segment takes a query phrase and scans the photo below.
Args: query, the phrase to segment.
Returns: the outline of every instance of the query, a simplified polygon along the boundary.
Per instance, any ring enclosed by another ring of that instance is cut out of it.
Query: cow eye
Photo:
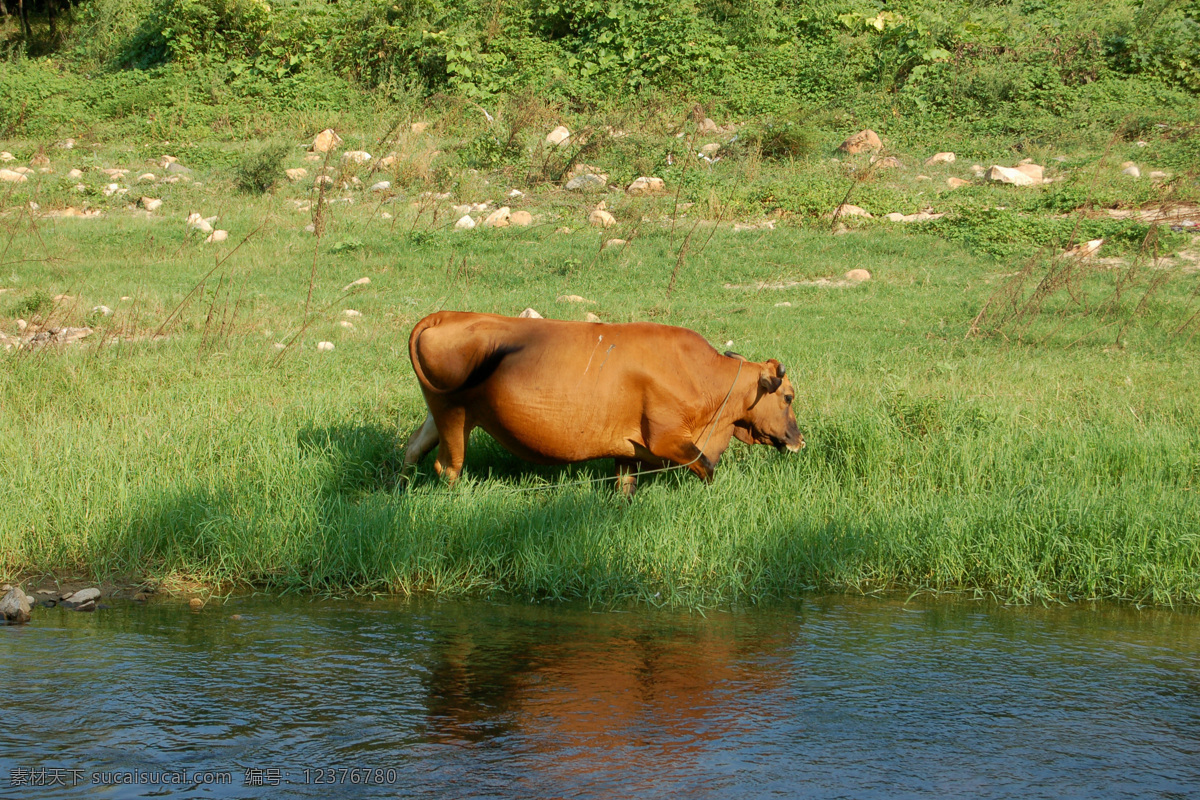
[[[790,394],[784,396],[785,403],[789,405],[793,402],[794,396]]]

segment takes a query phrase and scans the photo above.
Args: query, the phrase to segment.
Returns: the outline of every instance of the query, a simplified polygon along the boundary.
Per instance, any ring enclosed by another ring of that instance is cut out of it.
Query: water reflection
[[[105,797],[554,796],[726,797],[732,795],[881,796],[1186,796],[1200,791],[1200,625],[1196,614],[1107,608],[1009,609],[972,603],[815,598],[800,605],[707,614],[599,611],[577,607],[488,603],[319,602],[241,599],[196,615],[174,605],[122,606],[92,615],[46,610],[25,629],[0,629],[0,661],[10,681],[0,705],[7,730],[27,732],[0,754],[0,796],[76,797],[79,790],[11,787],[12,770],[52,766],[94,773],[121,769],[207,770],[232,772],[232,785],[101,787]],[[392,769],[395,783],[340,788],[312,783],[317,771],[332,767]],[[279,769],[284,779],[278,788],[244,785],[253,769]]]

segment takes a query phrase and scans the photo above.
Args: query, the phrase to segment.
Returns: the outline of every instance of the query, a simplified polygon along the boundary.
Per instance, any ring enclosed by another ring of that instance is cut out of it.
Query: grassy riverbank
[[[1200,314],[1200,133],[1196,3],[978,3],[670,2],[461,4],[231,0],[90,0],[55,22],[0,20],[0,146],[27,175],[0,184],[0,581],[66,574],[326,592],[391,591],[705,604],[788,595],[808,589],[969,591],[1017,601],[1100,597],[1163,604],[1200,602]],[[806,450],[791,458],[734,443],[710,488],[676,473],[645,482],[632,505],[583,480],[608,477],[609,463],[546,470],[523,464],[477,433],[462,485],[451,492],[426,476],[405,492],[395,485],[401,447],[424,413],[405,349],[409,329],[439,307],[516,314],[528,305],[553,318],[655,321],[685,326],[756,359],[780,357],[795,377]],[[531,212],[532,226],[455,231],[466,202]],[[1029,160],[1045,167],[1044,182],[1022,188],[988,182],[976,173]],[[863,127],[883,136],[876,159],[835,149]],[[567,176],[583,164],[607,176],[596,194],[564,191]],[[28,346],[30,337],[69,326],[92,329],[75,344]],[[346,140],[325,162],[302,149],[326,126]],[[624,189],[640,175],[664,178],[665,194],[635,197]],[[230,236],[214,244],[184,221],[195,211]],[[617,223],[604,231],[587,223],[601,201]],[[1096,238],[1104,244],[1089,260],[1063,253]],[[559,123],[573,133],[562,148],[545,141]],[[829,218],[846,201],[873,215]],[[925,164],[939,150],[958,154],[953,163]],[[865,283],[843,279],[852,268],[872,273]]]
[[[860,184],[863,205],[927,203],[950,214],[925,226],[855,219],[837,236],[815,212],[784,208],[774,229],[733,230],[731,220],[760,221],[764,206],[734,203],[739,194],[774,184],[832,208],[852,182],[829,160],[754,166],[733,158],[708,169],[654,164],[672,192],[654,199],[604,193],[619,226],[601,233],[584,222],[595,201],[508,170],[455,171],[447,201],[420,200],[421,179],[399,185],[434,147],[453,154],[465,139],[434,130],[429,142],[405,135],[391,193],[331,187],[320,240],[306,231],[308,184],[286,184],[263,196],[235,192],[241,149],[198,144],[175,153],[196,169],[192,182],[137,184],[162,142],[51,152],[54,172],[13,187],[4,198],[0,329],[15,337],[18,317],[40,327],[92,324],[96,332],[77,344],[0,354],[0,579],[76,572],[319,591],[504,592],[523,597],[717,604],[822,589],[931,589],[989,593],[1006,599],[1113,598],[1159,603],[1200,601],[1200,361],[1194,340],[1197,278],[1192,237],[1158,225],[1159,249],[1181,254],[1155,262],[1138,252],[1152,226],[1086,209],[1060,219],[1042,208],[1081,186],[1125,194],[1127,208],[1162,188],[1120,179],[1114,155],[1073,153],[1055,169],[1066,181],[1025,189],[977,184],[951,192],[902,168]],[[462,485],[452,491],[426,477],[406,492],[395,486],[401,446],[424,413],[406,353],[406,333],[420,316],[442,306],[515,314],[527,305],[562,318],[646,319],[686,326],[755,358],[780,357],[796,377],[805,451],[788,457],[734,443],[710,488],[678,473],[647,481],[629,506],[604,485],[574,485],[577,479],[609,476],[606,462],[563,470],[529,467],[476,433]],[[454,232],[449,203],[487,200],[530,209],[533,227]],[[1060,253],[1077,224],[1109,236],[1109,258],[1064,273]],[[229,240],[210,245],[183,224],[190,210],[217,216]],[[124,197],[103,197],[98,166],[130,167]],[[95,218],[57,217],[47,212],[82,202],[104,212]],[[166,205],[154,214],[132,209],[132,198],[153,191]],[[616,173],[642,171],[613,151],[595,154]],[[73,165],[90,167],[82,194],[61,173]],[[682,147],[674,136],[645,134],[645,147]],[[853,285],[840,278],[855,267],[869,269],[873,279]],[[1130,154],[1174,145],[1166,136],[1142,148],[1121,144]],[[587,306],[558,302],[562,294],[583,295]],[[296,149],[285,164],[315,166]],[[629,245],[600,251],[603,241],[620,236]],[[1039,258],[1040,235],[1057,242]],[[1171,191],[1193,191],[1186,173]]]

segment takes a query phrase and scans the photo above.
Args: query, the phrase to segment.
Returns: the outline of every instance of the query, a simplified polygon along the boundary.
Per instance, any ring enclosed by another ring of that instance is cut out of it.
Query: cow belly
[[[640,419],[619,420],[607,409],[567,402],[563,396],[543,395],[511,398],[475,405],[472,421],[517,456],[540,463],[570,463],[608,457],[632,458],[640,438]]]

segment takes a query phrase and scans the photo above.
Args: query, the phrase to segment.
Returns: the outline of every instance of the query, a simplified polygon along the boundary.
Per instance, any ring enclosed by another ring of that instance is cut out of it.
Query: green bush
[[[236,179],[239,189],[247,193],[262,194],[272,189],[280,179],[284,177],[283,164],[289,150],[288,145],[281,143],[268,143],[259,149],[245,156],[236,168]]]

